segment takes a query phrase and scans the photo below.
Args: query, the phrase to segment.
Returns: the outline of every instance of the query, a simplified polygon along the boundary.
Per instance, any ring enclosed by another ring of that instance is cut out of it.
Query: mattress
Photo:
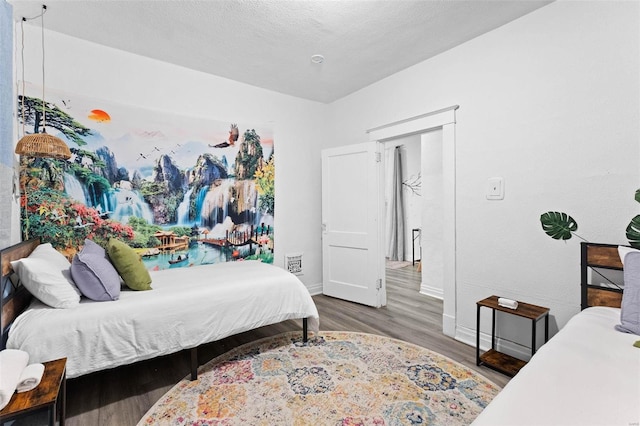
[[[153,290],[145,291],[123,290],[118,301],[98,302],[83,299],[78,307],[71,309],[57,309],[51,308],[34,299],[30,307],[16,319],[9,332],[7,347],[29,352],[31,364],[63,357],[67,357],[67,376],[71,378],[97,371],[176,352],[252,329],[286,320],[308,317],[310,331],[317,332],[319,321],[317,309],[306,287],[298,278],[278,267],[255,261],[241,261],[151,272]]]
[[[615,331],[614,326],[620,322],[620,308],[591,307],[574,316],[563,329],[538,350],[531,360],[503,389],[474,422],[473,426],[524,425],[608,425],[636,425],[640,423],[640,349],[633,346],[640,336]]]

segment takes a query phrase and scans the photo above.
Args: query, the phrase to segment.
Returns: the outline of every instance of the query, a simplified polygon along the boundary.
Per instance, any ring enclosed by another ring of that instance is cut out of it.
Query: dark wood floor
[[[442,334],[442,301],[418,294],[420,275],[415,266],[409,266],[399,269],[387,269],[387,307],[376,309],[321,295],[313,296],[320,314],[320,330],[339,330],[372,333],[404,340],[430,349],[447,356],[479,372],[500,386],[504,386],[509,378],[489,369],[475,366],[475,349]],[[101,425],[118,426],[135,425],[152,405],[174,385],[188,374],[189,362],[187,353],[180,353],[69,380],[67,387],[67,426]],[[287,331],[301,330],[301,321],[288,321],[241,334],[201,347],[199,351],[199,363],[203,364],[215,357],[241,344]],[[17,421],[16,425],[32,424]]]

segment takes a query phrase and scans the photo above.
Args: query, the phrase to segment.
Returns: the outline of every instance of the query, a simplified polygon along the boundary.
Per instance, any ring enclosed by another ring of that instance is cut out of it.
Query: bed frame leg
[[[308,320],[307,318],[303,318],[303,341],[305,344],[308,340]]]
[[[193,381],[197,380],[198,357],[197,352],[197,347],[195,347],[190,349],[191,371],[191,380]]]

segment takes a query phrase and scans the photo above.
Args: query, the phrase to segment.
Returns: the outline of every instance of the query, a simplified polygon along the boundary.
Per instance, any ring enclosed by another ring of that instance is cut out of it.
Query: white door
[[[384,187],[383,183],[384,171],[382,160],[382,144],[375,142],[369,142],[322,150],[322,160],[323,294],[375,307],[386,305],[386,295],[384,273],[384,227],[383,223]]]

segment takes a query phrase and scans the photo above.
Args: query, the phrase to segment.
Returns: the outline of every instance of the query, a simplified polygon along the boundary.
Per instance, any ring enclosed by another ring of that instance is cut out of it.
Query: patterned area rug
[[[487,379],[455,361],[419,346],[377,335],[345,332],[322,332],[305,344],[301,343],[300,333],[286,333],[241,346],[209,362],[199,369],[199,380],[191,382],[186,377],[160,399],[140,421],[138,425],[378,425],[469,425],[501,389]]]

